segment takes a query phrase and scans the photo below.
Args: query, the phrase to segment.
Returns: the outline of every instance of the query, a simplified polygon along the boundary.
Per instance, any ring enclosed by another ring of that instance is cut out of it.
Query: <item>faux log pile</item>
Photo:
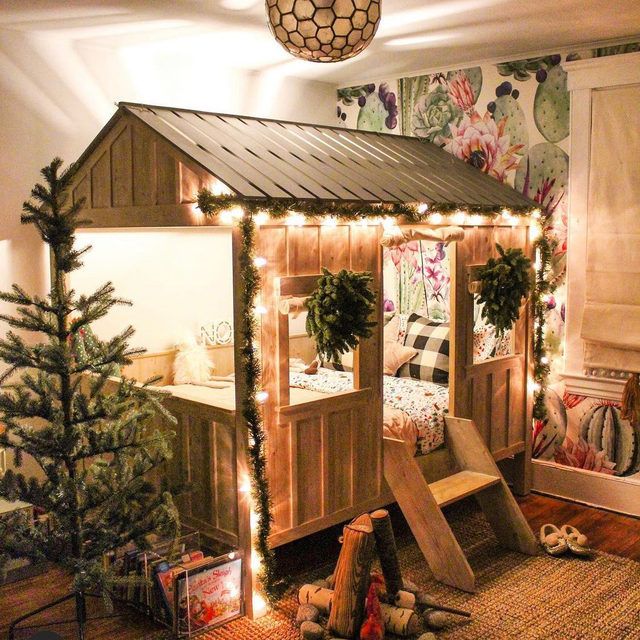
[[[430,628],[441,628],[449,622],[448,613],[469,617],[470,613],[440,605],[402,577],[391,520],[386,510],[377,510],[370,514],[363,514],[343,528],[342,547],[334,573],[326,579],[302,586],[299,591],[299,607],[296,619],[302,640],[348,639],[353,640],[383,640],[387,634],[406,638],[414,637]],[[371,565],[377,552],[383,576],[371,573]],[[436,637],[427,631],[420,636],[420,640],[428,640]]]

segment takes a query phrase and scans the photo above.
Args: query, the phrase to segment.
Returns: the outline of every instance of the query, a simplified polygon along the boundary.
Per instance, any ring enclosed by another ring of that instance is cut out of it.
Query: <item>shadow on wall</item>
[[[261,73],[231,68],[222,56],[212,58],[177,37],[175,29],[165,29],[152,21],[127,26],[128,38],[106,38],[104,31],[113,20],[113,29],[122,25],[122,16],[102,17],[98,31],[85,30],[61,14],[38,26],[0,29],[0,89],[3,99],[0,109],[0,174],[2,178],[0,203],[0,290],[6,290],[14,281],[34,292],[45,292],[48,275],[44,250],[34,231],[22,228],[19,220],[22,203],[39,177],[39,170],[58,155],[67,163],[78,157],[114,112],[116,101],[125,100],[225,112],[331,123],[334,108],[335,90],[333,85],[286,78],[277,73],[277,67]],[[137,28],[153,32],[154,37],[135,38]],[[5,334],[7,326],[0,322],[0,336]]]

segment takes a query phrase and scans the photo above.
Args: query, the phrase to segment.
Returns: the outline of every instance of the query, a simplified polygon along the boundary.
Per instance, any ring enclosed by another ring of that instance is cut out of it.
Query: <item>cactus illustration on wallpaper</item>
[[[564,441],[567,433],[568,420],[566,407],[564,405],[562,399],[554,389],[549,387],[545,395],[545,406],[547,413],[547,417],[543,420],[536,420],[534,424],[532,443],[532,454],[534,458],[541,459],[552,459],[554,456],[554,452],[558,445]]]
[[[387,83],[381,83],[378,88],[378,92],[372,92],[365,98],[361,97],[357,100],[360,107],[357,120],[357,128],[360,130],[382,132],[386,130],[392,130],[396,128],[398,124],[398,108],[396,94],[389,90]]]
[[[455,103],[464,111],[468,113],[472,111],[479,97],[482,88],[483,80],[482,71],[480,67],[471,68],[448,72],[446,78],[448,91]]]
[[[631,475],[640,471],[640,426],[621,419],[619,408],[610,404],[595,405],[588,411],[583,418],[580,425],[580,437],[600,451],[604,451],[608,459],[615,463],[615,475],[624,476]]]
[[[566,152],[556,145],[549,143],[540,143],[533,146],[522,159],[516,171],[514,187],[519,191],[540,203],[547,213],[552,213],[558,203],[566,193],[567,189],[569,158]]]
[[[528,146],[529,138],[527,124],[525,115],[517,100],[518,95],[515,90],[509,95],[501,95],[488,105],[488,109],[497,123],[506,117],[505,134],[509,135],[511,145],[522,145],[524,149]]]
[[[535,73],[536,80],[543,83],[547,75],[547,70],[551,67],[559,64],[562,58],[558,53],[546,56],[542,56],[512,61],[507,61],[496,65],[498,73],[502,76],[513,76],[515,80],[522,82],[530,79],[532,74]]]
[[[554,143],[561,141],[569,135],[570,96],[567,87],[567,74],[558,63],[549,69],[544,80],[538,86],[534,100],[534,120],[538,129],[545,139]]]

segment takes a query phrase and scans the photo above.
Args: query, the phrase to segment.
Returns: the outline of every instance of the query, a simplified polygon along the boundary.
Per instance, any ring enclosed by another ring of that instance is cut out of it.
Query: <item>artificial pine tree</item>
[[[20,467],[25,454],[35,460],[42,473],[32,478],[9,470],[0,480],[0,498],[30,502],[39,512],[49,514],[50,527],[38,527],[17,518],[0,520],[0,556],[51,560],[68,568],[75,576],[74,593],[67,597],[76,599],[80,637],[84,637],[85,608],[84,599],[86,592],[105,592],[111,578],[103,570],[102,555],[132,541],[144,548],[149,533],[172,535],[177,531],[178,517],[169,491],[159,490],[149,479],[149,472],[169,459],[171,431],[152,426],[154,416],[173,420],[162,407],[160,393],[133,380],[109,378],[140,352],[127,347],[134,330],[130,327],[103,343],[90,333],[90,325],[106,315],[113,306],[128,303],[115,297],[112,283],[105,284],[90,295],[78,295],[67,287],[68,275],[82,266],[81,255],[90,248],[75,249],[75,233],[79,225],[83,201],[70,202],[69,189],[74,169],[61,170],[62,161],[57,158],[41,171],[46,185],[38,184],[32,189],[32,200],[23,204],[22,223],[34,225],[51,251],[51,289],[47,297],[32,296],[15,284],[9,293],[0,293],[0,300],[18,305],[16,316],[0,316],[10,327],[44,336],[44,341],[32,345],[11,329],[0,342],[0,360],[9,366],[0,376],[0,420],[5,430],[0,435],[0,446],[13,452],[16,467]],[[89,333],[92,338],[90,348],[76,348]]]

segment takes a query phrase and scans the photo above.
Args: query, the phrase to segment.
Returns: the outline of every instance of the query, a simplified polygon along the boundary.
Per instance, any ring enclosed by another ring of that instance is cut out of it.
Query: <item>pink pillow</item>
[[[384,327],[383,331],[384,337],[385,342],[392,341],[398,341],[399,337],[400,324],[398,315],[394,315]]]
[[[384,351],[383,374],[394,376],[398,369],[419,353],[416,349],[402,345],[398,342],[392,340],[384,342]]]

